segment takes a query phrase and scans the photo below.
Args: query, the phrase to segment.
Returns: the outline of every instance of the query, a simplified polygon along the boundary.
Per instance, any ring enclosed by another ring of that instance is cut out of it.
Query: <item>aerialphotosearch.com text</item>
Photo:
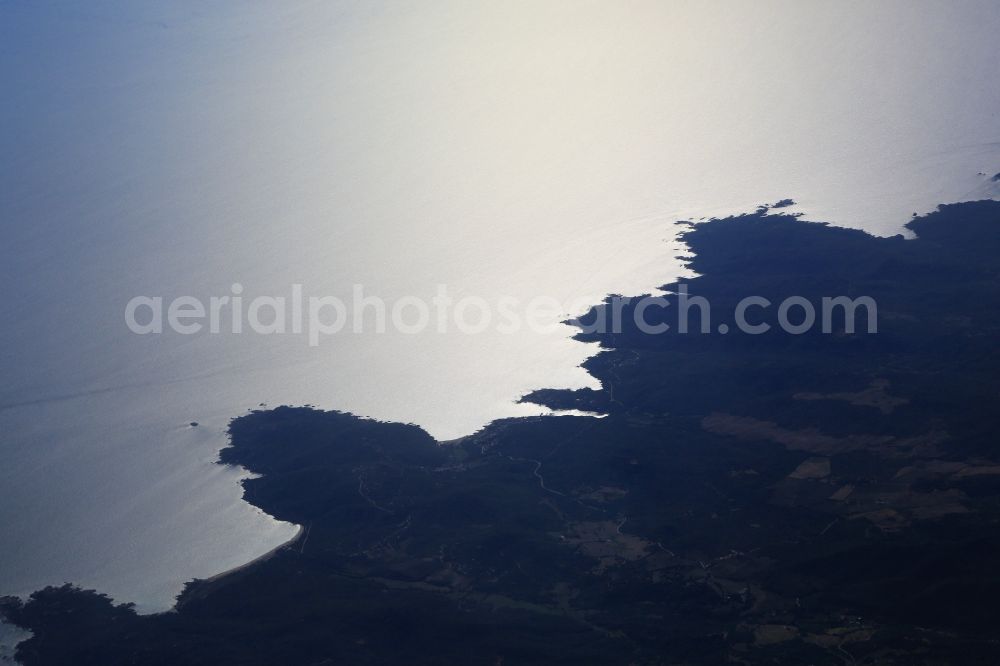
[[[511,334],[527,329],[540,333],[550,333],[568,320],[586,333],[621,333],[627,329],[653,335],[668,333],[725,334],[736,332],[755,336],[777,330],[794,336],[809,333],[877,333],[877,303],[870,297],[827,296],[811,299],[794,295],[776,300],[750,294],[726,311],[726,321],[713,322],[711,302],[703,296],[689,294],[686,284],[679,284],[674,293],[636,297],[613,296],[592,310],[588,301],[567,303],[542,295],[527,300],[505,295],[491,300],[474,296],[452,297],[446,285],[438,285],[435,295],[429,298],[410,296],[388,299],[366,293],[363,285],[354,285],[350,297],[305,295],[302,284],[292,284],[287,295],[246,295],[242,284],[234,283],[227,294],[202,298],[183,296],[167,299],[161,296],[135,296],[124,306],[125,323],[134,334],[146,335],[170,332],[183,335],[218,334],[303,335],[310,346],[319,346],[324,339],[341,333],[382,334],[391,331],[412,335],[428,332],[478,334],[488,331]]]

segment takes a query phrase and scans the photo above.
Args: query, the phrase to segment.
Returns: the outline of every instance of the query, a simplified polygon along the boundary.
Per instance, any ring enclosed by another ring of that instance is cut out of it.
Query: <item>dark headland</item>
[[[7,619],[35,633],[17,652],[24,665],[49,664],[693,664],[1000,664],[1000,296],[1000,202],[951,204],[908,223],[916,239],[885,238],[809,222],[771,210],[698,224],[684,233],[693,254],[690,293],[710,299],[714,321],[732,321],[734,304],[745,295],[761,295],[776,303],[788,296],[871,295],[878,303],[878,334],[830,334],[644,335],[625,317],[621,334],[580,334],[604,348],[585,365],[603,383],[604,390],[539,391],[527,398],[547,406],[603,412],[607,417],[567,416],[503,420],[445,447],[415,426],[369,421],[343,413],[286,407],[257,411],[233,420],[222,462],[242,465],[261,476],[244,482],[246,500],[278,518],[304,526],[300,537],[270,558],[218,579],[190,583],[173,612],[143,617],[97,593],[68,586],[41,590],[24,602],[9,598],[1,605]]]

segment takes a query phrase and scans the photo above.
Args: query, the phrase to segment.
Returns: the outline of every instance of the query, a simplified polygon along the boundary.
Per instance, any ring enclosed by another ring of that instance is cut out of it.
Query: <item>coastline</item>
[[[22,658],[26,664],[74,663],[99,653],[103,663],[134,663],[139,653],[161,663],[359,663],[402,663],[418,653],[437,663],[531,658],[518,663],[652,663],[664,658],[683,663],[841,663],[845,652],[861,662],[896,653],[908,664],[952,663],[957,654],[997,663],[991,623],[1000,582],[993,565],[1000,550],[996,451],[995,338],[1000,319],[986,304],[997,302],[1000,203],[951,204],[909,223],[914,239],[886,238],[761,211],[700,224],[686,235],[694,253],[695,292],[714,304],[714,317],[730,322],[740,297],[753,292],[774,303],[795,292],[812,302],[838,288],[879,297],[879,337],[862,334],[762,335],[647,335],[638,325],[577,336],[603,348],[585,366],[605,389],[537,392],[524,397],[553,409],[600,410],[606,417],[507,418],[446,446],[418,427],[300,406],[255,410],[232,421],[220,462],[248,470],[244,500],[297,530],[294,538],[245,564],[189,584],[169,615],[144,617],[96,592],[69,587],[45,589],[25,605],[11,602],[10,615],[36,631]],[[626,307],[622,322],[637,321]]]
[[[3,618],[0,618],[0,664],[19,664],[15,657],[18,645],[32,637],[31,632],[18,626],[5,621]]]
[[[163,613],[176,613],[186,604],[193,600],[198,599],[220,587],[219,583],[225,581],[225,583],[238,579],[238,575],[256,565],[268,561],[283,550],[291,548],[307,535],[306,529],[301,525],[296,525],[296,531],[292,538],[249,561],[223,571],[204,579],[195,579],[189,582],[178,596],[174,606]]]

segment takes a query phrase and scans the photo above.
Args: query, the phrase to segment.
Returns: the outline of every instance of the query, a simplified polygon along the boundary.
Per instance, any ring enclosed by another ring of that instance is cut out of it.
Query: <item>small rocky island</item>
[[[271,557],[223,577],[189,584],[173,612],[144,617],[96,592],[65,585],[1,603],[6,619],[34,633],[17,651],[25,666],[41,664],[677,664],[997,664],[1000,652],[995,621],[1000,605],[1000,202],[983,201],[945,206],[908,224],[916,239],[884,238],[798,219],[773,208],[692,226],[683,234],[693,254],[690,293],[708,298],[715,321],[732,321],[736,303],[749,294],[778,302],[789,296],[869,295],[878,302],[878,334],[845,332],[842,322],[830,333],[643,334],[626,315],[622,333],[581,332],[604,349],[585,366],[602,382],[603,390],[538,391],[525,399],[560,409],[575,408],[606,415],[503,419],[462,440],[442,446],[416,426],[370,421],[343,413],[286,407],[257,411],[233,420],[222,463],[242,465],[260,476],[244,481],[246,501],[303,528],[299,537]]]

